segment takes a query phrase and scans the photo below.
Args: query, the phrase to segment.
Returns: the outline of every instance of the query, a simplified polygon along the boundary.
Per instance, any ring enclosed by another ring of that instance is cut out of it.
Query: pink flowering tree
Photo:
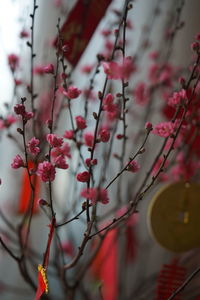
[[[14,100],[0,120],[0,129],[14,145],[16,152],[9,164],[9,172],[21,180],[14,200],[16,209],[17,223],[13,223],[9,215],[9,209],[1,207],[0,216],[7,230],[0,229],[0,241],[3,255],[11,257],[10,272],[15,264],[26,285],[25,291],[33,291],[29,299],[124,299],[141,298],[139,286],[145,284],[144,279],[133,287],[130,281],[126,281],[129,266],[134,267],[138,255],[140,236],[135,233],[140,223],[140,208],[149,198],[149,193],[165,182],[184,181],[199,181],[200,132],[199,128],[200,120],[200,33],[195,36],[191,45],[191,63],[183,67],[173,64],[170,60],[176,39],[183,26],[182,17],[183,4],[172,9],[173,25],[167,23],[163,33],[166,45],[154,49],[144,32],[141,37],[141,42],[136,50],[132,49],[130,37],[134,29],[131,21],[135,14],[131,1],[124,1],[121,12],[111,7],[112,21],[100,33],[103,40],[103,46],[95,56],[94,62],[80,63],[72,68],[66,58],[71,47],[66,42],[60,18],[55,26],[57,33],[49,47],[53,53],[52,60],[37,61],[35,41],[35,22],[37,13],[40,8],[34,0],[31,15],[31,30],[21,30],[20,39],[27,40],[27,47],[30,55],[29,78],[23,78],[22,65],[22,58],[13,53],[8,55],[8,63],[14,83]],[[65,13],[64,1],[53,1],[54,5],[60,12],[62,17]],[[2,294],[13,287],[2,283]],[[42,82],[42,91],[37,90],[38,82]],[[33,244],[33,234],[37,235],[35,247]],[[3,175],[0,184],[5,185]],[[82,86],[82,77],[87,78]],[[157,284],[150,278],[152,286]],[[149,63],[143,64],[144,57]],[[170,299],[176,298],[173,292]]]

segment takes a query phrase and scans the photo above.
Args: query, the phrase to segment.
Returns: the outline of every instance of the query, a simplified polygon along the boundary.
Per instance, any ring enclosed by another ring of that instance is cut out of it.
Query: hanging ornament
[[[196,229],[200,228],[200,184],[192,183],[176,182],[178,183],[171,184],[159,190],[151,201],[148,211],[148,222],[149,228],[154,238],[160,245],[169,250],[178,253],[188,251],[196,247],[200,246],[200,231]]]
[[[183,283],[185,279],[186,271],[186,269],[178,264],[178,261],[174,258],[170,264],[164,264],[161,269],[157,280],[157,287],[156,296],[155,300],[167,300]],[[174,298],[174,300],[181,300],[181,294],[177,294]]]

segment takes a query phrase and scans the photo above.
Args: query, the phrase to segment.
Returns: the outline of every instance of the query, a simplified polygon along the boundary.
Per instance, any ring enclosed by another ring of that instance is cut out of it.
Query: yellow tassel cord
[[[47,295],[48,291],[48,280],[46,274],[46,269],[44,268],[43,267],[40,263],[38,266],[38,273],[39,271],[41,275],[45,284],[45,292]]]

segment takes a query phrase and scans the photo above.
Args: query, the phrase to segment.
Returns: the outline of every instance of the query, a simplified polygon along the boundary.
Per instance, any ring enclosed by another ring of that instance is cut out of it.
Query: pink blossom
[[[120,113],[120,109],[118,104],[112,104],[112,105],[111,107],[110,105],[110,110],[108,111],[107,112],[106,116],[109,122],[110,120],[111,122],[115,120],[119,117]],[[112,110],[111,109],[112,106]]]
[[[52,156],[54,159],[60,155],[67,156],[65,157],[71,158],[70,149],[70,147],[68,143],[66,141],[61,147],[57,147],[53,148],[52,153],[51,151]]]
[[[69,167],[67,163],[66,162],[65,157],[62,155],[60,155],[56,157],[54,161],[55,165],[55,167],[62,169],[67,169]]]
[[[133,92],[134,96],[134,98],[137,104],[140,105],[144,105],[148,103],[149,99],[149,91],[145,83],[143,82],[139,82],[141,83],[137,83],[135,88]]]
[[[13,160],[13,161],[11,165],[12,168],[17,169],[21,167],[24,167],[24,163],[23,160],[19,154],[18,155],[17,154]]]
[[[139,171],[140,167],[139,163],[137,161],[133,160],[129,163],[129,164],[127,168],[127,172],[128,171],[135,173]]]
[[[13,73],[15,71],[19,64],[19,56],[18,56],[15,54],[12,54],[8,55],[8,63]]]
[[[22,118],[27,121],[31,119],[34,116],[33,112],[26,112],[24,104],[17,104],[14,106],[14,110],[17,115],[21,115]]]
[[[18,86],[22,84],[23,83],[22,80],[18,79],[15,78],[14,81],[16,86]]]
[[[196,40],[200,40],[200,32],[197,34],[196,34],[195,38]]]
[[[118,79],[122,79],[126,80],[130,78],[131,75],[135,70],[136,69],[133,63],[133,61],[131,57],[126,57],[121,64],[117,64],[119,63],[113,61],[109,62],[104,62],[102,63],[104,70],[105,74],[107,75],[108,79],[114,79],[114,80]]]
[[[53,64],[49,63],[51,64],[48,64],[43,67],[44,73],[48,74],[52,73],[50,74],[54,74],[54,68]]]
[[[186,90],[182,89],[182,90],[178,92],[174,92],[172,96],[172,98],[171,96],[168,100],[168,105],[172,106],[173,107],[174,107],[181,104],[186,98],[187,100]]]
[[[74,131],[72,130],[67,130],[69,131],[65,131],[63,137],[67,139],[71,139],[70,140],[74,138]]]
[[[149,53],[149,58],[153,60],[157,60],[159,56],[159,52],[157,51],[153,51]]]
[[[46,138],[48,143],[49,143],[51,147],[61,147],[63,143],[63,138],[59,138],[55,135],[57,134],[47,134]]]
[[[44,67],[41,65],[37,65],[39,66],[35,66],[33,69],[33,74],[40,75],[44,75]]]
[[[24,104],[16,104],[14,107],[14,112],[18,115],[24,116],[25,112],[25,108]]]
[[[56,173],[55,168],[50,162],[46,161],[45,161],[41,163],[39,163],[37,171],[37,175],[41,177],[42,181],[46,182],[49,181],[53,181],[55,179],[55,175]]]
[[[85,129],[87,127],[85,119],[81,116],[77,116],[75,117],[77,128],[83,130],[81,129]]]
[[[101,202],[103,204],[107,204],[109,201],[107,190],[102,188],[85,188],[87,189],[83,189],[81,193],[81,196],[84,198],[91,200],[92,204],[95,204],[97,202]]]
[[[133,61],[131,57],[126,57],[125,59],[124,57],[123,63],[122,63],[120,72],[121,74],[121,78],[126,80],[129,79],[132,74],[132,73],[136,71],[136,67],[134,65]]]
[[[198,51],[200,47],[200,46],[199,42],[195,42],[191,43],[191,50],[196,51]]]
[[[153,126],[151,122],[146,122],[145,125],[145,129],[149,130],[150,132],[153,128]]]
[[[67,157],[70,158],[71,158],[70,149],[70,147],[68,143],[66,142],[64,143],[63,143],[62,147],[60,147],[61,154],[62,154]]]
[[[70,86],[69,88],[68,86],[67,92],[65,89],[63,92],[64,95],[70,99],[73,99],[78,98],[82,91],[78,89],[78,88],[74,86]]]
[[[83,171],[85,172],[79,173],[76,175],[76,179],[81,182],[88,182],[90,178],[90,173],[87,171]]]
[[[87,132],[83,135],[84,141],[86,146],[91,147],[93,146],[94,138],[94,137],[93,133],[89,132]]]
[[[34,113],[32,112],[25,112],[24,116],[23,116],[26,121],[30,120],[32,117],[33,119]]]
[[[125,136],[122,134],[117,134],[116,137],[116,138],[120,140]]]
[[[25,38],[29,37],[29,32],[25,30],[22,30],[20,33],[20,38]]]
[[[92,159],[88,158],[85,160],[86,165],[89,167],[95,165],[97,165],[98,162],[97,159],[90,160]]]
[[[12,115],[8,115],[5,119],[4,122],[4,126],[2,127],[8,128],[14,123],[18,120]]]
[[[106,129],[101,129],[100,132],[99,136],[100,134],[100,140],[105,143],[109,141],[110,137],[110,133],[108,129],[104,128]]]
[[[176,127],[176,124],[170,121],[168,122],[162,122],[155,125],[153,130],[152,133],[161,137],[165,137],[164,138],[168,137],[173,134]]]
[[[40,142],[38,138],[37,140],[34,136],[28,143],[27,145],[28,149],[29,152],[33,155],[35,155],[39,153],[40,152],[40,148],[38,147],[36,146],[38,146]]]
[[[107,75],[108,79],[120,79],[119,70],[119,65],[115,62],[104,62],[102,63],[104,70],[105,74]]]
[[[111,52],[113,50],[114,44],[114,43],[109,40],[106,40],[104,46],[107,50]]]
[[[101,34],[105,37],[109,36],[112,32],[111,30],[105,29],[101,31]]]
[[[114,96],[110,93],[108,94],[107,94],[105,98],[103,100],[103,108],[105,111],[109,111],[112,112],[113,110],[113,106]]]
[[[88,74],[91,73],[92,70],[94,66],[92,65],[87,64],[87,65],[82,66],[81,68],[81,72],[84,73]]]
[[[48,206],[49,205],[47,201],[44,199],[40,198],[41,199],[38,199],[37,203],[39,204],[37,205],[44,206]]]

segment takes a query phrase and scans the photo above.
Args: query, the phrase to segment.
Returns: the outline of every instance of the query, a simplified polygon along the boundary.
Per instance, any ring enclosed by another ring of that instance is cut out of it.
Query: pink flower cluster
[[[33,155],[37,155],[40,151],[40,148],[38,146],[40,142],[38,138],[37,140],[34,136],[27,144],[28,151]]]
[[[51,165],[53,164],[47,161],[43,161],[45,162],[39,163],[37,171],[37,175],[41,177],[41,180],[45,182],[52,181],[55,179],[56,169],[55,171],[55,166]]]
[[[168,137],[174,133],[174,132],[177,127],[177,123],[175,121],[174,123],[170,121],[168,122],[162,122],[155,125],[153,131],[152,129],[152,133],[161,137],[167,138]]]
[[[81,196],[84,198],[91,200],[91,203],[94,204],[97,202],[99,202],[103,204],[105,204],[109,203],[109,200],[107,190],[102,188],[85,188],[87,189],[83,189],[81,193]]]
[[[97,159],[92,159],[92,160],[89,158],[88,157],[85,161],[85,163],[88,167],[92,166],[97,165],[98,162]]]
[[[14,158],[12,163],[11,166],[13,169],[17,169],[21,167],[24,167],[25,166],[23,160],[19,154],[14,157],[16,158]]]
[[[102,63],[104,71],[108,78],[109,79],[115,79],[113,80],[121,79],[128,80],[132,74],[136,69],[134,65],[133,61],[131,57],[127,57],[123,59],[122,63],[118,63],[113,61],[109,62],[104,62]]]
[[[14,110],[17,115],[21,115],[21,117],[22,117],[24,121],[26,121],[30,120],[34,116],[33,112],[26,112],[26,110],[24,104],[17,104],[14,106]]]
[[[118,105],[114,103],[114,96],[110,93],[108,94],[107,94],[105,98],[103,100],[103,110],[107,112],[108,121],[109,120],[111,121],[115,119],[119,116],[119,109]]]
[[[51,147],[61,147],[63,143],[63,138],[59,138],[55,135],[57,134],[47,134],[46,138],[47,140],[47,141]]]
[[[62,146],[57,146],[52,149],[51,154],[52,160],[55,165],[55,167],[62,169],[66,169],[68,168],[68,164],[66,162],[66,157],[69,158],[71,158],[70,149],[70,147],[68,143],[62,143]]]
[[[172,96],[172,98],[171,96],[168,100],[168,105],[173,106],[171,107],[175,107],[183,103],[183,101],[187,99],[186,90],[182,89],[182,90],[178,92],[174,92]]]

